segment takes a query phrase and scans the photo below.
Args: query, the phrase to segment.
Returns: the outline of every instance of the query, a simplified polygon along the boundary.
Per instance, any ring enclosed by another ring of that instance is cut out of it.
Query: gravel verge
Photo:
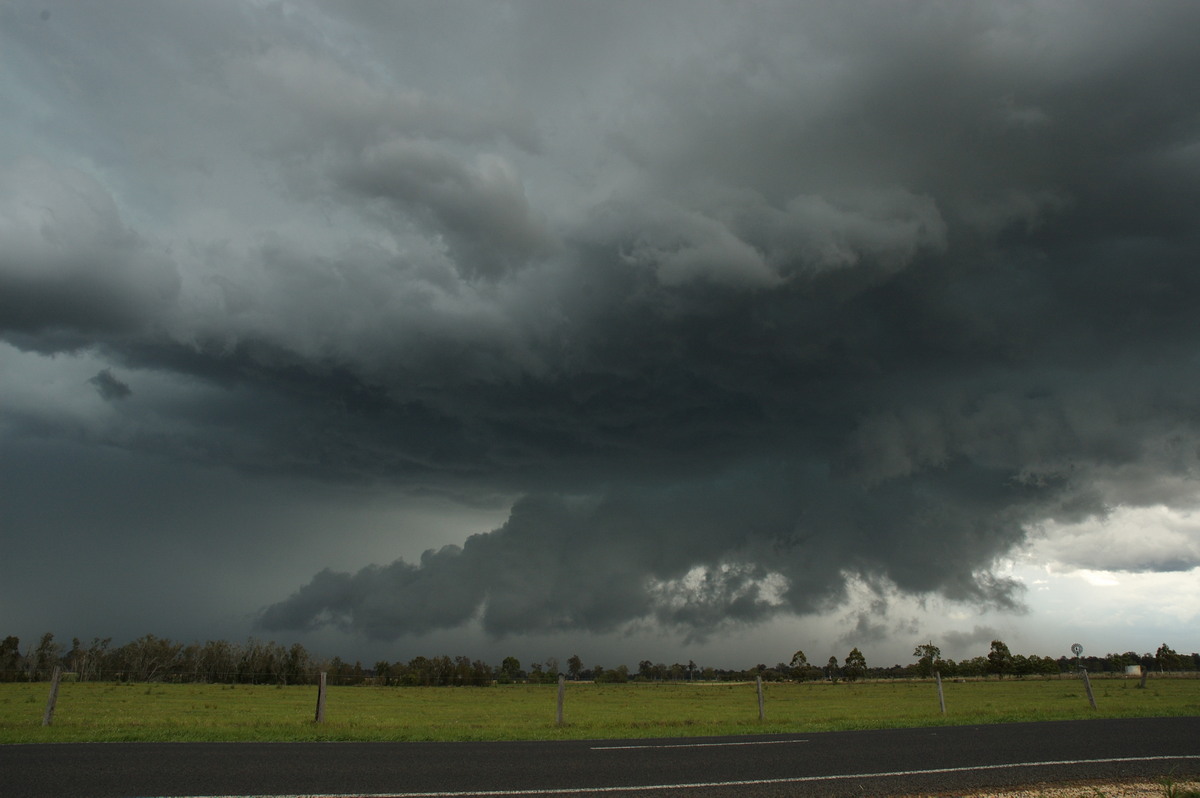
[[[1006,790],[989,792],[947,793],[927,798],[1016,798],[1167,798],[1200,795],[1200,782],[1189,780],[1170,782],[1170,792],[1164,781],[1110,782],[1081,782],[1064,785],[1060,783],[1043,785],[1035,784]]]

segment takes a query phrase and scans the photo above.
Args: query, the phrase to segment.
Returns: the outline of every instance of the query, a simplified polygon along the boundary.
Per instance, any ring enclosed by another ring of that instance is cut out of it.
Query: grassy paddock
[[[510,685],[485,688],[423,688],[329,687],[325,724],[314,724],[316,687],[86,683],[62,683],[52,727],[40,726],[49,690],[48,683],[0,683],[0,743],[87,741],[292,741],[315,740],[424,741],[611,738],[820,731],[1114,717],[1200,715],[1200,679],[1152,679],[1146,689],[1137,689],[1137,680],[1093,679],[1098,711],[1091,710],[1081,681],[1053,679],[944,683],[947,715],[941,716],[934,683],[918,681],[850,683],[772,683],[765,686],[766,722],[759,722],[754,684],[567,684],[564,727],[554,725],[557,691],[553,686]]]

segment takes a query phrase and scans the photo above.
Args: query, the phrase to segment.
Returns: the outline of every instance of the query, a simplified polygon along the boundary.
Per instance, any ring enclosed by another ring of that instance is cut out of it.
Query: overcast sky
[[[635,665],[639,659],[742,667],[788,660],[798,647],[817,662],[859,646],[870,664],[910,663],[913,645],[932,639],[952,658],[982,655],[996,636],[1017,652],[1062,655],[1077,641],[1090,653],[1200,649],[1200,26],[1197,2],[428,2],[0,2],[0,634],[194,640],[262,637],[368,663],[442,653]]]

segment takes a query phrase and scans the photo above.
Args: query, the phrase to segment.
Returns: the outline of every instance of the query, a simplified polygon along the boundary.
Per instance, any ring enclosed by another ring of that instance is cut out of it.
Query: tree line
[[[56,666],[71,679],[82,681],[176,682],[278,684],[314,684],[322,671],[331,685],[372,684],[386,686],[484,686],[517,683],[557,683],[560,674],[572,680],[605,683],[687,681],[775,681],[844,680],[933,677],[934,673],[946,678],[1051,676],[1084,668],[1093,673],[1123,673],[1128,666],[1136,665],[1149,672],[1200,671],[1200,654],[1179,654],[1163,643],[1154,654],[1129,651],[1100,657],[1059,657],[1013,654],[1002,640],[993,640],[987,654],[959,661],[941,658],[941,649],[931,641],[914,646],[914,663],[886,667],[870,666],[857,646],[841,660],[832,655],[824,664],[811,663],[803,651],[796,651],[789,662],[741,669],[723,669],[699,666],[693,661],[668,665],[642,659],[634,670],[623,664],[610,668],[598,664],[587,665],[575,654],[562,664],[555,658],[524,664],[510,655],[497,666],[463,656],[418,656],[406,662],[379,661],[368,667],[337,658],[323,659],[314,656],[298,643],[287,646],[252,638],[241,644],[219,641],[185,644],[149,634],[116,647],[110,638],[94,638],[87,646],[74,637],[69,648],[57,642],[51,632],[23,651],[18,637],[8,636],[0,644],[0,681],[48,680]]]

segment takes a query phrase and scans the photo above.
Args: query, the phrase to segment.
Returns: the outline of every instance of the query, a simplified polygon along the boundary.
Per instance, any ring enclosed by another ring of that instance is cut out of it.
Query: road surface
[[[146,796],[500,796],[542,795],[585,796],[825,796],[949,793],[1072,779],[1180,778],[1200,775],[1200,717],[1079,721],[716,738],[646,740],[473,743],[158,743],[40,744],[0,746],[0,795],[4,798],[142,798]]]

